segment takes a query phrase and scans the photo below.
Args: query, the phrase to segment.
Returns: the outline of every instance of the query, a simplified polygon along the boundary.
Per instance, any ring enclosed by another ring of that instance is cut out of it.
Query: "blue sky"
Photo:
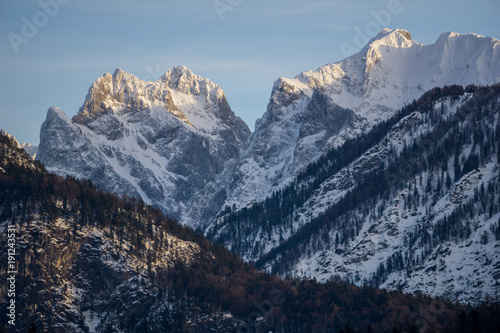
[[[252,130],[257,118],[265,112],[274,80],[281,76],[293,77],[303,71],[316,68],[327,63],[339,61],[362,47],[358,41],[376,34],[373,30],[387,27],[408,29],[415,40],[425,44],[433,43],[442,32],[476,33],[500,39],[500,2],[496,0],[456,1],[398,0],[307,1],[287,0],[192,0],[176,1],[162,0],[122,1],[68,0],[2,0],[0,6],[0,127],[17,137],[19,141],[38,143],[40,127],[50,106],[58,106],[70,117],[77,113],[92,82],[105,73],[120,68],[143,79],[156,79],[169,69],[178,65],[187,65],[194,73],[208,78],[221,85],[234,112],[245,120]]]

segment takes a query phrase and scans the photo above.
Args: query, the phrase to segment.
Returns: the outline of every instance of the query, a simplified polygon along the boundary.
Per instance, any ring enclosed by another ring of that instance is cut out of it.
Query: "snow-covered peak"
[[[456,38],[465,39],[482,39],[495,42],[495,41],[499,41],[494,38],[480,35],[478,34],[473,33],[461,34],[456,32],[448,31],[450,32],[445,32],[441,34],[438,38],[436,43],[445,42],[450,39]]]
[[[384,29],[359,52],[339,62],[331,63],[320,67],[314,71],[310,70],[299,74],[293,79],[279,78],[274,85],[273,94],[282,94],[287,91],[293,94],[300,93],[310,97],[314,89],[320,88],[328,93],[339,106],[360,111],[360,115],[365,116],[373,109],[367,105],[383,105],[395,110],[421,95],[424,91],[448,84],[480,84],[485,85],[500,82],[500,41],[493,38],[472,34],[462,34],[450,32],[442,34],[434,44],[426,45],[414,41],[408,31],[400,29]]]
[[[438,48],[449,50],[454,50],[460,47],[463,51],[456,55],[462,57],[469,55],[477,55],[486,51],[492,52],[487,57],[497,55],[500,50],[500,41],[497,39],[472,33],[465,34],[461,34],[453,32],[447,32],[440,35],[434,45]],[[486,60],[490,59],[484,58]]]
[[[412,40],[411,35],[409,31],[402,29],[391,29],[385,28],[366,45],[364,49],[380,47],[386,46],[400,48],[407,48],[412,46],[413,44],[418,43]]]
[[[145,89],[146,83],[134,76],[120,69],[116,69],[113,74],[107,73],[97,79],[91,86],[89,90],[84,103],[74,121],[81,123],[87,123],[93,120],[97,117],[103,114],[116,113],[127,109],[127,106],[137,109],[144,109],[150,106],[152,101],[149,97],[153,97],[153,100],[158,100],[165,96],[147,96]]]
[[[238,186],[234,186],[225,205],[243,207],[249,202],[259,200],[267,193],[277,190],[288,182],[304,167],[330,148],[342,144],[345,140],[362,134],[376,124],[389,118],[399,109],[417,99],[425,92],[433,88],[448,85],[490,85],[500,81],[500,41],[472,34],[445,33],[440,36],[434,44],[425,45],[413,40],[410,32],[400,29],[384,29],[357,53],[341,61],[332,63],[301,73],[293,78],[280,78],[275,82],[267,110],[257,122],[247,148],[243,153],[236,179]]]
[[[45,164],[49,170],[60,174],[89,179],[108,191],[142,198],[146,202],[157,206],[169,215],[180,219],[189,214],[193,206],[189,202],[196,193],[215,180],[227,163],[238,156],[250,133],[247,125],[232,112],[221,88],[209,80],[198,76],[185,67],[176,67],[156,81],[144,81],[120,69],[111,74],[107,73],[94,82],[79,113],[71,120],[58,108],[50,108],[40,134],[40,147],[37,158]]]
[[[21,145],[21,146],[28,154],[29,155],[34,159],[36,158],[38,149],[38,146],[34,145],[30,144],[32,143],[27,143],[23,142]]]
[[[161,82],[167,85],[171,88],[183,93],[197,95],[204,94],[206,95],[212,91],[216,91],[216,93],[222,93],[222,89],[218,85],[214,83],[210,80],[196,75],[189,69],[185,66],[177,66],[170,70],[165,73],[159,80]]]
[[[58,118],[67,118],[66,114],[58,107],[52,106],[48,109],[47,114],[47,118],[57,117]]]
[[[370,69],[371,65],[375,63],[381,58],[383,50],[390,48],[403,49],[422,46],[423,45],[413,40],[409,31],[401,29],[388,29],[386,28],[368,42],[366,46],[358,53],[339,62],[328,64],[320,67],[314,71],[310,70],[300,73],[293,79],[278,78],[274,86],[275,90],[286,81],[290,85],[294,85],[299,89],[305,91],[343,79],[346,75],[346,72],[356,70],[363,75]]]
[[[237,120],[226,101],[225,95],[221,87],[210,80],[196,75],[185,66],[178,66],[168,71],[156,81],[143,81],[135,76],[117,68],[113,74],[107,73],[96,80],[90,88],[85,101],[79,112],[73,119],[76,123],[87,125],[104,115],[118,117],[122,114],[138,114],[147,113],[154,109],[169,112],[185,123],[207,134],[214,134],[222,125],[232,127]]]

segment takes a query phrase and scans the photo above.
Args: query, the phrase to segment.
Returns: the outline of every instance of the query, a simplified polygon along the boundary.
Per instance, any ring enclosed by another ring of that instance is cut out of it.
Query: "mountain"
[[[305,280],[284,280],[258,271],[221,246],[214,246],[204,237],[162,215],[160,211],[133,198],[120,198],[115,194],[107,194],[95,188],[90,181],[65,178],[49,173],[39,161],[33,161],[13,137],[1,132],[0,137],[0,219],[2,262],[12,264],[16,271],[0,269],[0,279],[11,281],[0,288],[0,305],[4,310],[15,303],[15,331],[28,332],[248,332],[252,331],[279,332],[357,331],[362,332],[409,331],[494,332],[500,325],[497,308],[491,306],[472,309],[426,297],[420,297],[332,282],[326,284]],[[4,315],[0,319],[1,330],[11,332],[10,318]]]
[[[497,40],[472,34],[444,33],[431,45],[424,45],[412,40],[409,31],[385,29],[368,43],[360,52],[339,62],[326,65],[314,71],[306,71],[292,79],[280,78],[275,82],[267,110],[258,121],[251,136],[247,126],[231,112],[221,88],[210,81],[194,75],[186,67],[177,67],[155,82],[144,82],[120,70],[102,77],[93,84],[84,104],[72,121],[52,107],[41,130],[41,140],[38,157],[51,171],[92,180],[107,191],[139,197],[189,226],[205,229],[225,207],[240,208],[254,201],[258,201],[291,182],[298,172],[331,148],[364,133],[431,88],[454,84],[492,84],[500,80],[500,48]]]
[[[338,146],[348,139],[364,134],[376,124],[393,116],[399,109],[417,99],[432,88],[455,84],[466,86],[470,84],[489,85],[500,81],[500,40],[473,34],[444,33],[432,45],[424,45],[412,40],[410,32],[399,29],[384,29],[365,46],[360,52],[341,61],[323,66],[314,71],[307,71],[297,75],[294,79],[280,78],[275,82],[266,113],[256,122],[255,131],[251,136],[235,169],[229,171],[229,183],[218,186],[227,189],[226,200],[220,204],[219,208],[232,207],[241,208],[254,201],[262,200],[271,193],[290,183],[301,170],[331,148]],[[204,219],[211,218],[207,214]]]
[[[143,199],[184,224],[204,231],[209,240],[223,243],[249,261],[254,261],[258,267],[283,276],[308,277],[322,281],[337,280],[437,296],[476,304],[490,297],[497,298],[499,271],[496,248],[498,244],[497,163],[497,84],[500,80],[500,40],[473,34],[444,33],[430,46],[413,41],[409,31],[384,29],[358,53],[341,61],[299,74],[294,79],[280,78],[275,82],[267,109],[251,134],[245,124],[231,112],[220,86],[193,74],[185,67],[177,67],[155,82],[144,82],[120,70],[102,77],[94,83],[80,112],[70,121],[58,108],[51,108],[41,129],[41,141],[37,157],[49,170],[59,174],[88,179],[106,191]]]
[[[36,158],[38,150],[38,146],[33,145],[30,143],[24,143],[24,141],[21,145],[21,146],[32,158]]]
[[[493,151],[471,152],[469,145],[497,147],[498,137],[471,138],[469,134],[481,131],[496,133],[496,87],[485,93],[477,87],[462,92],[468,84],[489,85],[500,81],[500,41],[472,34],[444,33],[431,45],[423,45],[413,41],[408,31],[385,29],[358,53],[345,59],[301,74],[292,79],[280,78],[275,84],[267,111],[258,122],[238,162],[223,186],[227,195],[214,222],[205,231],[212,241],[222,242],[258,267],[285,276],[307,277],[325,281],[332,279],[446,297],[463,302],[477,303],[489,297],[497,299],[499,271],[496,234],[498,218],[497,195],[494,190],[480,209],[476,204],[483,187],[497,188],[498,172]],[[448,123],[446,117],[454,117],[464,110],[471,111],[469,98],[481,107],[482,113],[459,123]],[[401,154],[402,150],[416,147],[420,158]],[[437,145],[442,155],[439,164],[427,160],[435,153]],[[439,139],[462,136],[462,142],[444,142]],[[398,176],[408,169],[415,173],[402,180]],[[435,104],[444,109],[438,118],[433,111]],[[410,110],[403,107],[416,103],[409,121]],[[463,170],[470,172],[479,167],[477,174],[469,176]],[[432,89],[460,84],[460,88]],[[441,133],[435,129],[442,127],[451,131]],[[429,136],[430,148],[421,136]],[[387,173],[395,176],[385,183]],[[462,126],[470,131],[461,136]],[[401,161],[392,161],[398,155]]]
[[[488,299],[498,299],[500,272],[500,142],[500,83],[489,87],[455,86],[433,89],[363,135],[346,141],[306,167],[290,184],[275,192],[266,199],[232,211],[228,208],[206,234],[211,240],[222,242],[247,260],[256,262],[257,267],[285,276],[314,278],[319,281],[340,280],[362,285],[401,290],[411,293],[438,296],[465,303],[478,303]]]
[[[112,74],[106,74],[95,81],[90,88],[86,99],[78,114],[70,119],[58,108],[53,107],[48,110],[47,117],[41,128],[39,149],[37,157],[48,169],[61,175],[91,180],[102,189],[118,194],[141,198],[146,202],[160,208],[170,216],[182,219],[188,210],[195,193],[214,180],[239,153],[251,132],[245,123],[233,113],[221,88],[210,80],[197,76],[185,67],[177,67],[169,71],[156,82],[145,82],[119,69]]]

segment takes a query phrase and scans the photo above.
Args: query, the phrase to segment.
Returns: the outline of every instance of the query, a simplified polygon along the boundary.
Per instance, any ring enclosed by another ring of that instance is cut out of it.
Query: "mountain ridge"
[[[495,189],[494,167],[485,162],[484,156],[492,156],[494,142],[491,135],[496,132],[494,85],[500,81],[500,40],[473,34],[444,33],[431,45],[415,42],[407,30],[385,28],[358,53],[341,61],[300,73],[293,79],[279,78],[274,84],[267,110],[257,122],[253,134],[230,110],[221,88],[195,76],[185,67],[175,68],[157,81],[140,82],[121,71],[106,75],[90,89],[89,96],[73,122],[53,109],[42,127],[39,157],[49,170],[91,180],[108,191],[142,198],[185,224],[204,231],[213,240],[223,242],[246,259],[258,262],[258,266],[283,275],[290,274],[325,280],[332,278],[407,290],[413,293],[421,291],[435,295],[448,292],[461,301],[480,302],[480,286],[469,285],[469,279],[456,287],[445,281],[438,287],[422,277],[427,268],[433,277],[442,277],[440,267],[460,276],[459,267],[446,258],[473,238],[474,249],[480,248],[482,237],[461,218],[466,206],[483,214],[484,209],[476,205],[474,189],[480,189],[479,181]],[[416,171],[408,184],[380,182],[386,176],[376,172],[389,171],[394,175],[411,167],[401,161],[403,152],[416,165],[432,156],[431,171]],[[425,149],[420,140],[434,131],[438,123],[452,132],[434,138],[435,142],[455,136],[463,141],[445,143],[454,147],[453,156]],[[461,202],[439,219],[430,216],[441,209],[431,199],[422,199],[423,193],[433,198]],[[396,126],[391,135],[385,132],[385,146],[367,146],[368,136],[389,126]],[[491,240],[497,229],[492,221],[481,217],[473,224]],[[462,178],[473,197],[443,193],[461,185]],[[388,198],[359,187],[369,178]],[[458,123],[448,120],[470,109],[478,110],[478,117],[468,116]],[[481,269],[497,274],[489,261],[496,256],[489,251]],[[460,237],[452,241],[442,225],[459,230]],[[483,182],[477,174],[467,175],[480,165],[488,175]],[[426,282],[411,284],[403,276],[403,265],[409,275]],[[287,240],[300,231],[306,236],[301,244]],[[395,125],[394,118],[411,109],[413,113]],[[460,125],[474,133],[472,139],[459,131]],[[342,248],[349,245],[368,251],[353,252]],[[397,231],[390,221],[406,221]],[[444,156],[453,159],[438,165],[434,162]],[[399,256],[396,247],[406,250],[406,257]],[[481,95],[489,100],[489,109],[481,102]],[[356,206],[352,201],[362,199],[368,202]],[[432,266],[438,256],[445,264]],[[393,244],[378,240],[382,237],[393,239]],[[417,147],[417,155],[410,155],[410,147]],[[485,124],[480,130],[474,127],[474,122]],[[345,162],[350,159],[351,166],[340,164],[335,159]],[[468,261],[472,263],[477,256],[468,254]],[[475,202],[467,206],[460,197]],[[323,158],[335,150],[332,160]],[[444,244],[440,253],[436,238]],[[119,80],[127,75],[132,82]],[[313,169],[319,175],[307,176]],[[476,143],[471,154],[470,141]],[[293,253],[292,244],[301,250]],[[482,284],[490,286],[490,281],[482,280]],[[428,236],[423,230],[437,233]],[[468,105],[469,98],[477,105]]]
[[[407,38],[410,33],[400,29],[385,29],[372,39],[360,52],[341,61],[321,66],[315,71],[302,72],[293,79],[280,78],[275,82],[267,110],[257,122],[235,170],[230,172],[235,173],[234,179],[228,184],[220,185],[230,189],[221,208],[234,206],[241,207],[287,185],[300,170],[327,150],[369,130],[375,124],[390,117],[399,109],[432,88],[455,84],[466,86],[470,84],[486,85],[500,82],[500,41],[489,37],[451,33],[443,33],[434,44],[424,45]]]
[[[500,132],[498,114],[499,84],[490,87],[456,86],[432,89],[420,99],[403,109],[388,122],[383,122],[368,133],[333,149],[303,170],[291,184],[275,192],[262,201],[252,203],[241,209],[224,211],[207,233],[210,239],[221,242],[261,268],[285,276],[316,278],[320,281],[338,279],[362,285],[369,284],[413,293],[422,292],[449,298],[455,301],[477,303],[497,293],[498,265],[493,264],[497,259],[499,211],[498,166],[500,148],[497,137]]]
[[[46,119],[41,128],[41,139],[37,158],[45,164],[50,171],[79,178],[93,179],[96,184],[109,191],[143,198],[147,203],[154,203],[166,213],[179,218],[188,211],[189,201],[194,192],[202,188],[225,168],[225,164],[236,157],[250,132],[245,123],[233,113],[220,86],[208,80],[195,75],[185,67],[176,67],[154,82],[145,82],[119,69],[112,74],[105,74],[94,82],[79,113],[70,120],[60,109],[53,107],[48,110]]]

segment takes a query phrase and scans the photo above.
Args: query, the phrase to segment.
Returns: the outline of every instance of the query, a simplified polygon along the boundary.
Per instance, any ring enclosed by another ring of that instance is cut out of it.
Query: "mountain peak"
[[[385,46],[386,47],[405,48],[409,48],[418,42],[412,40],[410,32],[406,30],[402,29],[392,29],[384,28],[379,34],[369,41],[365,47],[363,48],[362,53],[374,49]]]
[[[0,129],[0,136],[3,137],[4,137],[10,141],[12,146],[13,146],[16,148],[21,148],[21,146],[19,143],[19,142],[16,137],[10,134],[5,130],[4,129]]]
[[[20,166],[26,169],[36,170],[42,172],[43,172],[43,167],[40,166],[33,163],[34,161],[33,156],[28,153],[24,148],[28,146],[26,144],[20,145],[16,137],[10,134],[6,131],[0,128],[0,174],[6,174],[10,168],[15,165]],[[29,145],[29,149],[35,149],[35,146]]]
[[[132,117],[137,120],[144,114],[149,114],[155,110],[159,112],[166,111],[188,125],[206,134],[212,134],[219,131],[221,125],[232,127],[236,122],[241,123],[241,119],[235,117],[227,102],[225,95],[221,87],[210,80],[195,74],[185,66],[177,66],[167,72],[156,81],[144,81],[118,68],[111,74],[107,73],[96,80],[90,88],[84,103],[79,112],[72,120],[76,123],[87,126],[96,120],[106,115],[115,118]],[[241,127],[245,137],[247,130],[246,124]]]
[[[226,204],[231,207],[235,203],[240,207],[280,188],[308,163],[321,155],[327,148],[336,146],[394,115],[397,110],[417,99],[427,90],[448,85],[489,85],[500,81],[500,42],[473,34],[465,35],[454,33],[443,34],[434,44],[424,45],[414,40],[409,31],[401,29],[384,29],[359,52],[340,61],[327,64],[315,70],[304,71],[293,78],[279,78],[274,84],[267,110],[258,121],[249,143],[250,147],[242,155],[238,173],[240,185],[232,191]],[[257,166],[255,161],[267,161]],[[251,169],[253,174],[246,176]]]
[[[180,76],[185,74],[186,75],[193,75],[192,71],[187,67],[183,65],[179,65],[181,66],[176,66],[171,69],[170,72],[174,73]]]
[[[337,104],[345,108],[358,109],[369,96],[375,94],[380,103],[395,109],[416,98],[427,89],[448,84],[459,84],[465,86],[469,84],[491,84],[500,80],[498,61],[500,54],[500,41],[490,37],[485,37],[475,34],[461,34],[453,32],[442,33],[434,44],[425,45],[413,40],[410,32],[403,29],[386,29],[381,31],[364,46],[359,52],[340,61],[324,65],[315,70],[304,71],[292,79],[281,78],[275,83],[274,90],[285,87],[284,92],[296,95],[297,91],[311,97],[314,89],[322,88],[332,92]],[[380,92],[382,88],[390,91],[391,87],[404,88],[405,95],[400,91]],[[380,97],[387,101],[381,102]]]
[[[47,113],[47,117],[58,116],[58,117],[62,116],[66,116],[65,115],[59,107],[52,106],[48,109]]]
[[[397,29],[392,29],[386,28],[379,32],[378,36],[379,38],[375,37],[378,39],[390,35],[394,35],[398,36],[400,35],[407,39],[408,40],[412,40],[411,34],[408,30],[396,28]]]
[[[456,37],[463,38],[479,38],[490,39],[494,40],[494,38],[490,37],[483,36],[478,34],[472,33],[463,34],[451,31],[450,31],[442,33],[439,37],[438,40],[443,39],[447,39]]]
[[[159,83],[150,84],[129,73],[117,68],[113,74],[107,73],[97,79],[92,85],[89,90],[84,103],[79,112],[73,119],[76,123],[87,124],[97,118],[104,114],[141,111],[154,106],[161,106],[175,115],[180,119],[190,125],[190,123],[182,112],[177,108],[172,100],[171,92]]]
[[[130,74],[128,73],[123,70],[119,68],[117,68],[113,74],[113,76],[116,76],[126,74]]]
[[[222,95],[222,89],[216,84],[210,80],[194,74],[190,69],[185,66],[177,66],[167,72],[158,80],[171,88],[183,93],[195,95],[201,95],[199,94],[208,95],[212,91],[216,90],[218,95]]]
[[[102,77],[99,79],[106,78],[107,81],[111,77],[114,82],[124,84],[126,83],[131,84],[135,84],[135,85],[144,83],[143,81],[134,75],[123,70],[119,68],[117,68],[112,75],[106,74]]]
[[[107,73],[94,82],[79,113],[70,121],[58,108],[50,108],[41,130],[40,148],[38,158],[54,171],[66,175],[91,179],[109,191],[143,198],[145,202],[154,204],[172,216],[181,217],[188,214],[189,201],[210,182],[222,172],[226,163],[236,157],[250,135],[250,131],[245,123],[233,113],[221,88],[211,81],[194,74],[184,65],[170,70],[158,80],[145,82],[119,68],[112,74]]]
[[[478,49],[488,47],[498,48],[500,44],[498,39],[488,37],[473,33],[462,34],[454,32],[445,32],[440,35],[435,44],[445,44],[452,45],[455,43],[461,43],[463,47],[470,48],[474,49],[474,47]]]
[[[202,79],[196,75],[194,75],[192,71],[188,67],[181,65],[183,66],[177,66],[167,71],[159,80],[167,84],[172,88],[176,88],[184,82],[191,82],[197,79]]]

